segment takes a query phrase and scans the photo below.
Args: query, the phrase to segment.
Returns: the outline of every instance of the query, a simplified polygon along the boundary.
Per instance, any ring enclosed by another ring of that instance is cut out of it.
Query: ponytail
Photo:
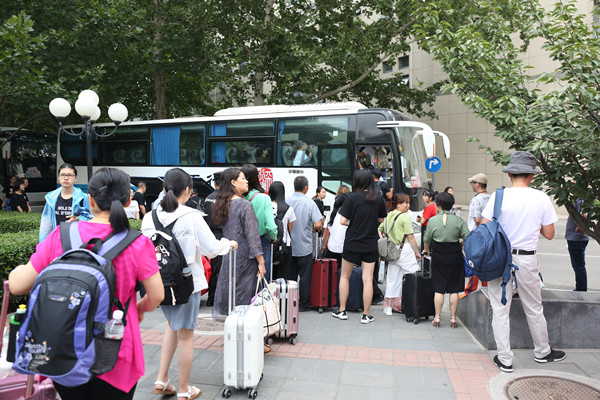
[[[98,208],[103,211],[110,210],[109,222],[113,231],[117,233],[127,230],[130,226],[124,207],[130,199],[130,189],[129,176],[120,170],[113,168],[101,168],[90,179],[88,185],[88,191],[90,195],[94,200]]]
[[[166,172],[163,183],[165,195],[161,201],[160,205],[165,212],[173,212],[179,207],[178,197],[188,188],[193,188],[193,181],[190,175],[181,168],[174,168]]]
[[[169,189],[161,201],[160,205],[165,212],[172,212],[176,210],[179,205],[179,204],[175,195],[173,189]],[[166,187],[165,190],[167,190]]]

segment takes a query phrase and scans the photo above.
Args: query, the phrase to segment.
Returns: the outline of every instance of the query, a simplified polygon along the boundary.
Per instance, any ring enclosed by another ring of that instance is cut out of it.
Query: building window
[[[382,70],[384,74],[393,72],[394,66],[393,64],[386,61],[385,60],[382,64]]]
[[[407,55],[403,56],[398,58],[398,63],[399,69],[409,68],[409,56]]]

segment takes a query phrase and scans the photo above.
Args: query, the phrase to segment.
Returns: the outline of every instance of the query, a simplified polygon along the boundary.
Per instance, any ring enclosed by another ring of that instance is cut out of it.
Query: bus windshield
[[[423,141],[418,128],[410,127],[397,127],[393,128],[399,148],[398,149],[400,153],[403,183],[408,188],[416,188],[414,189],[429,187],[427,177],[427,173],[425,165],[426,155],[425,156]]]

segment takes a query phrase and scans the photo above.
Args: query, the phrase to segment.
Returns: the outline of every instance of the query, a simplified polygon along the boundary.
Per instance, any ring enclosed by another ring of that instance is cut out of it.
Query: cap
[[[479,173],[468,179],[469,184],[470,183],[478,183],[487,185],[487,176],[483,173]]]
[[[122,320],[123,316],[123,311],[119,310],[115,310],[113,313],[113,319]]]

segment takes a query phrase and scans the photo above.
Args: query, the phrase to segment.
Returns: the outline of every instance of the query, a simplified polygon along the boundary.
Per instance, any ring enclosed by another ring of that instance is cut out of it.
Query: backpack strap
[[[253,194],[249,200],[251,202],[256,195],[260,193],[258,190],[257,192]]]
[[[387,217],[384,222],[384,233],[387,237],[389,231],[387,229]],[[394,219],[391,228],[390,226],[390,230],[392,230],[395,223],[397,219],[401,214],[400,212]]]
[[[158,210],[157,209],[153,209],[155,210],[152,210],[152,217],[155,229],[157,230],[161,230],[164,229],[164,225],[159,221],[157,214]]]
[[[102,246],[99,251],[98,254],[102,256],[107,260],[112,260],[116,257],[137,239],[141,234],[140,232],[132,229],[127,229],[127,230],[114,234],[112,234],[104,241]]]
[[[503,195],[505,187],[503,186],[501,188],[496,189],[496,194],[494,206],[493,219],[497,220],[499,217],[501,209],[503,199]]]

